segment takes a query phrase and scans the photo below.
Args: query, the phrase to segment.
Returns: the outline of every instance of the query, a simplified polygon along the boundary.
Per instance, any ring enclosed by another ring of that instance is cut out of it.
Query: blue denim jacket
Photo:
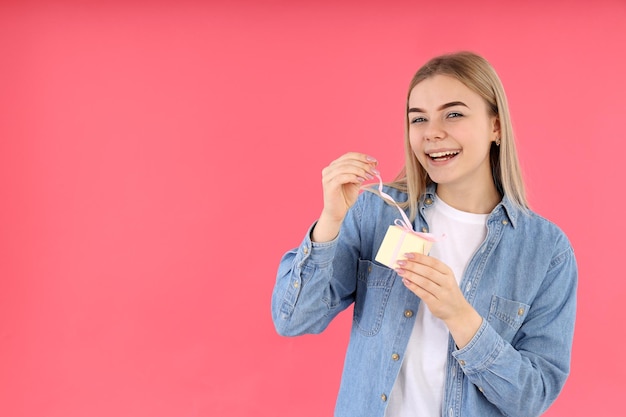
[[[473,416],[537,416],[546,410],[559,394],[569,373],[576,305],[577,267],[572,247],[563,232],[552,223],[531,212],[523,212],[505,197],[487,217],[487,237],[470,260],[459,285],[466,298],[483,318],[482,325],[468,345],[459,350],[449,338],[442,416],[450,417]],[[419,298],[407,289],[394,271],[373,260],[388,228],[399,215],[396,207],[387,204],[375,194],[364,191],[347,214],[338,237],[329,243],[312,243],[309,231],[299,247],[286,253],[281,261],[272,298],[272,314],[277,333],[292,336],[323,331],[336,315],[354,303],[352,328],[335,410],[335,417],[384,417],[388,395],[398,374],[420,302]],[[432,205],[435,189],[431,186],[419,202],[419,214],[414,222],[414,230],[428,231],[423,213]],[[408,195],[385,186],[385,191],[397,201],[405,201]]]

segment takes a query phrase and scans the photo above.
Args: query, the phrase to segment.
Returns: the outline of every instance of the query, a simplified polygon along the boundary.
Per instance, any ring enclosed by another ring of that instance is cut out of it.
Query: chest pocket
[[[373,263],[367,260],[360,260],[358,265],[357,274],[357,281],[354,314],[354,322],[358,330],[363,334],[367,336],[374,336],[380,329],[387,303],[396,274],[393,270]]]
[[[488,321],[495,330],[506,340],[510,342],[524,321],[528,313],[530,306],[520,302],[507,299],[494,295],[491,300]]]

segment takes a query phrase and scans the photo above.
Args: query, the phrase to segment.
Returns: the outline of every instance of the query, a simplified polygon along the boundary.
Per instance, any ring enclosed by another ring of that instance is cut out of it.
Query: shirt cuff
[[[463,348],[456,351],[452,352],[452,356],[458,361],[466,375],[481,372],[488,368],[497,358],[504,347],[504,341],[491,325],[483,318],[483,322],[475,335],[470,342]]]
[[[300,265],[305,262],[309,262],[320,267],[332,263],[336,251],[339,235],[332,240],[327,242],[313,242],[311,239],[312,232],[317,222],[315,222],[309,229],[305,237],[298,250],[298,256],[301,258]]]

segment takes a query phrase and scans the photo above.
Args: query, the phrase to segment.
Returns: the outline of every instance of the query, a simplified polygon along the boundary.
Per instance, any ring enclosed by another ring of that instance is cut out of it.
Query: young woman
[[[382,189],[407,211],[414,230],[445,237],[434,243],[429,255],[406,253],[392,269],[374,260],[388,227],[399,217],[398,209],[375,192],[359,193],[363,182],[378,176],[376,159],[360,153],[346,153],[323,170],[323,210],[299,247],[285,254],[280,264],[272,299],[273,320],[278,333],[289,336],[322,332],[336,315],[354,302],[353,324],[335,411],[336,417],[459,416],[539,416],[557,397],[568,377],[576,307],[577,268],[573,250],[566,236],[556,225],[532,212],[526,202],[505,93],[496,72],[485,59],[473,53],[463,52],[433,58],[418,71],[410,83],[406,110],[405,167],[396,180]]]

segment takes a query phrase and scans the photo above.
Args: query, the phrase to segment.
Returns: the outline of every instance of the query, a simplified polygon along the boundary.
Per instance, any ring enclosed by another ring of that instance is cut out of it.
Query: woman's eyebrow
[[[469,108],[466,104],[460,101],[455,101],[447,103],[446,103],[440,106],[437,110],[440,111],[450,107],[459,106],[463,106],[467,108]],[[415,112],[422,113],[426,113],[426,111],[420,108],[409,108],[407,113]]]

